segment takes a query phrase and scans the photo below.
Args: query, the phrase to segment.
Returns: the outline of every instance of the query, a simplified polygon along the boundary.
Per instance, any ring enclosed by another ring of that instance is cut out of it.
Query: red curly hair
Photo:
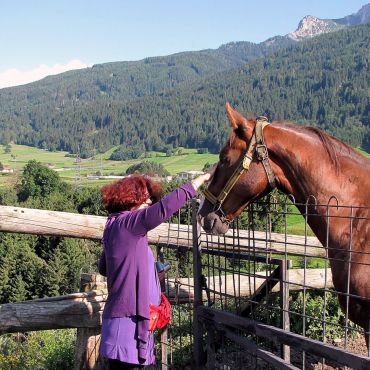
[[[162,191],[162,186],[148,177],[139,175],[141,176],[132,176],[117,181],[111,184],[106,185],[102,187],[101,191],[103,195],[103,203],[106,209],[110,213],[114,213],[135,208],[145,202],[149,197],[153,203],[157,202],[160,198]]]

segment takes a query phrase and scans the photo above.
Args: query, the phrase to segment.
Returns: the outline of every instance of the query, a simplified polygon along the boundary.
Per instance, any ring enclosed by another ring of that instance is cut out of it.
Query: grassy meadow
[[[369,153],[364,150],[360,148],[357,148],[358,152],[362,154],[364,156],[368,158],[370,158],[370,153]]]
[[[167,156],[163,153],[157,152],[150,152],[143,156],[135,160],[123,161],[112,161],[108,159],[115,148],[111,148],[108,152],[96,155],[94,158],[82,159],[77,163],[76,158],[70,155],[66,152],[58,151],[52,152],[28,146],[12,144],[10,153],[5,153],[5,147],[0,145],[0,162],[4,165],[11,166],[14,170],[14,174],[6,174],[0,175],[0,186],[13,183],[21,172],[29,160],[36,160],[48,166],[58,172],[61,178],[68,182],[77,182],[76,177],[80,178],[77,183],[85,185],[101,185],[112,180],[97,180],[89,179],[88,176],[96,174],[98,172],[104,176],[111,175],[123,175],[128,167],[144,160],[152,161],[161,164],[173,175],[181,171],[196,170],[201,170],[206,163],[215,163],[218,159],[218,155],[214,154],[197,154],[195,149],[183,149],[180,155]]]

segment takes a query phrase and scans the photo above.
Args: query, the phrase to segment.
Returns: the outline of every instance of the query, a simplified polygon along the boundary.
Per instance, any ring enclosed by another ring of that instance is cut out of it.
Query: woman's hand
[[[206,174],[207,178],[205,182],[207,183],[211,181],[212,180],[216,170],[218,163],[215,163],[207,170],[205,176]]]
[[[158,277],[160,282],[163,282],[165,280],[165,276],[166,272],[164,271],[160,271],[162,272],[158,272]]]
[[[191,182],[195,190],[198,190],[203,184],[211,181],[214,175],[215,171],[217,167],[217,163],[210,167],[206,173],[196,177]]]

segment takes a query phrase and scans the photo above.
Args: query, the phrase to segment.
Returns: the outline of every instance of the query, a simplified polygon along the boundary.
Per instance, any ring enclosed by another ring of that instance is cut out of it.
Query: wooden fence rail
[[[89,280],[96,285],[90,285],[91,288],[100,288],[91,291],[71,294],[61,296],[0,305],[0,334],[15,332],[64,328],[95,328],[101,326],[101,316],[107,296],[106,284],[101,276],[96,274],[83,274],[82,279]],[[268,276],[265,271],[258,272],[261,277],[254,279],[248,276],[228,275],[212,276],[207,278],[207,285],[212,295],[216,293],[216,298],[220,295],[234,297],[251,297]],[[327,281],[325,285],[325,269],[308,269],[304,275],[304,269],[291,269],[288,280],[290,290],[303,290],[303,282],[305,278],[305,285],[316,289],[331,288],[332,284],[330,270],[327,271]],[[169,279],[166,288],[170,301],[174,304],[193,302],[194,296],[194,283],[193,278],[183,278],[181,279]],[[203,292],[203,301],[207,300],[206,292]],[[279,289],[277,285],[272,291],[277,293]]]
[[[96,348],[99,341],[99,328],[101,324],[101,316],[107,296],[106,284],[97,274],[86,274],[85,291],[64,296],[0,305],[0,334],[12,332],[61,328],[78,328],[78,336],[80,345],[76,347],[75,362],[75,369],[85,368],[104,369],[104,363],[96,367],[98,356]],[[200,237],[193,238],[192,225],[164,224],[149,232],[148,239],[150,244],[164,245],[170,248],[184,248],[190,251],[194,248],[195,239],[205,253],[215,253],[227,255],[236,253],[241,256],[250,252],[267,258],[271,253],[315,257],[325,257],[328,251],[319,242],[316,237],[305,237],[275,233],[241,230],[237,232],[231,229],[223,238],[200,233]],[[7,232],[80,238],[98,240],[102,238],[106,217],[4,206],[0,206],[0,232]],[[207,277],[208,298],[213,296],[252,297],[266,280],[271,279],[267,271],[260,271],[257,276],[250,276],[237,270],[234,275],[230,273]],[[332,287],[330,270],[318,269],[303,270],[299,269],[291,269],[287,278],[290,290],[301,290],[304,286],[319,289]],[[177,304],[194,301],[195,294],[206,302],[207,296],[205,291],[194,293],[194,278],[168,279],[166,289],[172,303]],[[278,290],[277,285],[272,291]]]
[[[98,240],[102,238],[106,217],[86,215],[71,213],[6,206],[0,206],[0,231],[7,232],[44,235],[72,237]],[[305,255],[311,257],[325,257],[327,250],[321,244],[315,236],[300,236],[275,233],[269,233],[258,231],[251,232],[241,229],[237,235],[231,228],[223,238],[201,233],[201,243],[203,248],[212,249],[234,249],[238,243],[238,251],[251,251],[263,253],[285,253],[293,255]],[[187,225],[183,225],[163,223],[148,233],[149,243],[160,243],[173,245],[191,249],[193,241],[192,236],[192,228]]]

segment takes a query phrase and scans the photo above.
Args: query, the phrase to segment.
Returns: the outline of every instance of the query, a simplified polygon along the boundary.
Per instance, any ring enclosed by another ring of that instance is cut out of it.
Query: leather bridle
[[[221,214],[222,222],[229,223],[232,221],[227,219],[222,207],[225,200],[236,183],[244,172],[248,171],[253,158],[253,154],[255,153],[258,161],[262,162],[265,172],[268,178],[269,183],[272,189],[276,187],[276,178],[274,174],[269,160],[268,151],[264,141],[263,130],[269,123],[266,117],[261,116],[257,118],[255,127],[247,149],[242,159],[222,190],[217,197],[207,189],[204,192],[205,198],[214,205],[213,212],[220,212]]]

